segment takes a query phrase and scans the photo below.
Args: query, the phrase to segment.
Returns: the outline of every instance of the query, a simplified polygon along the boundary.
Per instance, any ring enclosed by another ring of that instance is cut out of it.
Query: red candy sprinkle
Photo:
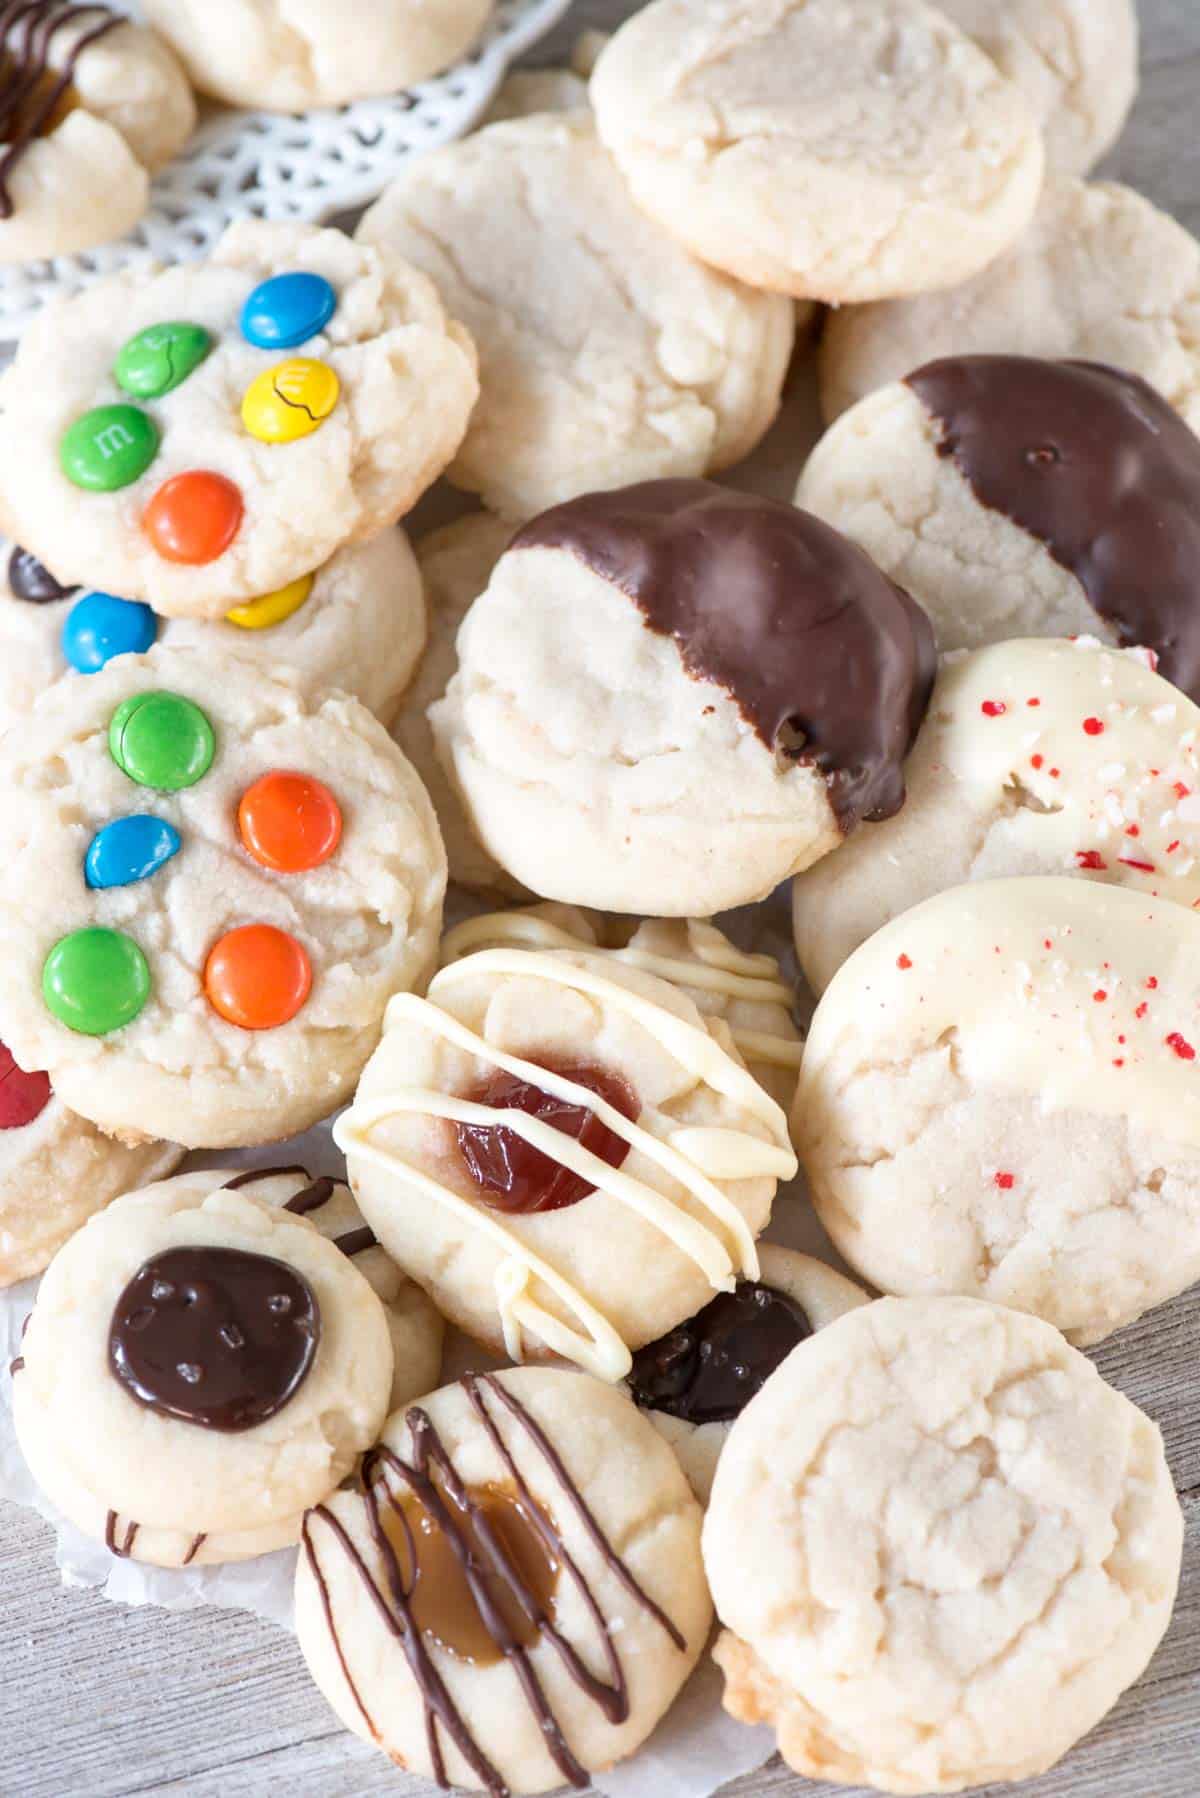
[[[994,1185],[1001,1190],[1011,1190],[1015,1183],[1015,1177],[1013,1173],[1005,1171],[999,1171],[994,1176]]]
[[[986,700],[982,703],[981,710],[984,715],[990,717],[998,717],[1004,715],[1007,711],[1007,705],[1001,701]]]
[[[1173,840],[1167,847],[1166,854],[1174,854],[1181,846],[1179,840]]]
[[[1040,770],[1044,764],[1044,757],[1040,754],[1036,754],[1031,757],[1031,766],[1035,769]]]
[[[1135,1018],[1139,1020],[1143,1019],[1148,1014],[1148,1004],[1142,1001],[1135,1010]]]
[[[1083,729],[1086,734],[1093,736],[1103,734],[1105,727],[1102,721],[1095,717],[1089,717],[1083,721]]]
[[[1032,708],[1040,707],[1041,702],[1039,697],[1032,697],[1027,700],[1027,705]]]
[[[1157,978],[1153,976],[1147,978],[1146,983],[1145,983],[1148,990],[1156,990],[1159,984]]]
[[[1076,851],[1076,859],[1078,868],[1099,871],[1106,869],[1106,864],[1097,850]]]
[[[0,1130],[18,1129],[27,1126],[37,1118],[50,1100],[52,1091],[49,1077],[43,1072],[26,1073],[18,1067],[11,1053],[6,1046],[0,1043]]]
[[[1137,838],[1140,836],[1140,827],[1135,823],[1127,826],[1125,833],[1128,837]]]
[[[1137,871],[1150,872],[1156,872],[1154,864],[1123,856],[1118,859],[1122,864]]]
[[[897,959],[897,968],[904,971],[910,970],[913,964],[908,955],[902,953]]]
[[[1165,1040],[1180,1060],[1190,1061],[1194,1060],[1196,1056],[1195,1048],[1178,1032],[1173,1032],[1167,1036]]]
[[[1177,796],[1181,799],[1188,797],[1191,791],[1183,782],[1174,782],[1174,790]]]
[[[1108,997],[1108,992],[1104,989],[1096,989],[1092,996],[1094,1001],[1098,1003],[1102,1003],[1106,1001]]]
[[[1052,767],[1049,772],[1051,777],[1056,779],[1060,777],[1060,769],[1056,767]]]

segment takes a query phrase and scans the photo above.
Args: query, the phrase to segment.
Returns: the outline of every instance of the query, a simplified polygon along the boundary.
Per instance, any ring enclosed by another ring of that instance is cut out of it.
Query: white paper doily
[[[451,141],[469,129],[487,107],[511,62],[545,34],[566,11],[571,0],[497,0],[489,25],[471,55],[445,72],[399,95],[294,115],[217,109],[210,113],[181,153],[153,180],[149,210],[132,235],[88,252],[0,269],[0,341],[12,341],[47,299],[80,290],[96,278],[153,261],[177,262],[205,256],[233,219],[246,216],[317,223],[367,203],[379,193],[410,154]]]

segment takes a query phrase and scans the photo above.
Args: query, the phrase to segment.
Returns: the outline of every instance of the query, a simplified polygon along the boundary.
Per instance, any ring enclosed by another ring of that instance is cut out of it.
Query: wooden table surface
[[[307,1676],[292,1638],[244,1613],[209,1610],[182,1614],[120,1608],[87,1591],[63,1591],[55,1568],[52,1534],[32,1512],[0,1506],[0,1798],[132,1798],[133,1794],[188,1794],[190,1798],[262,1798],[285,1789],[302,1798],[364,1798],[370,1794],[425,1798],[434,1788],[396,1773],[382,1757],[342,1731]],[[1160,1421],[1188,1523],[1183,1584],[1171,1631],[1144,1681],[1057,1771],[1021,1789],[1035,1798],[1196,1798],[1200,1787],[1200,1294],[1163,1308],[1095,1354],[1103,1373]],[[1144,85],[1132,125],[1104,172],[1123,179],[1200,231],[1200,0],[1142,0]],[[728,1788],[726,1798],[830,1798],[844,1789],[806,1783],[775,1763]],[[584,25],[610,26],[635,8],[619,0],[577,0],[573,13],[531,60],[554,61]]]

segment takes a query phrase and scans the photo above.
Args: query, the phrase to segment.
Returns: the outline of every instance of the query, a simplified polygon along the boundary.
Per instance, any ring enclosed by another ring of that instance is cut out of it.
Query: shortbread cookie
[[[143,657],[122,657],[90,679],[59,681],[0,750],[0,1034],[24,1066],[45,1067],[64,1103],[116,1135],[171,1135],[191,1147],[226,1147],[278,1139],[310,1126],[346,1100],[378,1039],[388,996],[423,980],[436,952],[446,870],[435,819],[419,781],[378,721],[346,695],[314,695],[295,679],[231,657],[155,648]]]
[[[1065,878],[983,881],[938,895],[888,924],[841,967],[817,1008],[808,1040],[792,1125],[820,1218],[847,1262],[879,1289],[906,1295],[973,1294],[1044,1317],[1081,1345],[1096,1342],[1200,1278],[1200,1069],[1200,918],[1165,899]]]
[[[387,1413],[394,1358],[383,1306],[350,1258],[302,1218],[259,1202],[213,1173],[179,1178],[117,1200],[61,1249],[42,1281],[16,1366],[13,1389],[14,1420],[21,1449],[45,1494],[71,1521],[119,1555],[168,1567],[242,1559],[298,1540],[302,1513],[332,1491],[376,1437]]]
[[[477,393],[474,351],[424,275],[382,250],[355,244],[338,231],[245,219],[231,227],[208,261],[140,271],[103,279],[32,323],[0,385],[0,451],[5,473],[0,505],[9,533],[67,584],[84,583],[152,605],[163,615],[222,619],[231,609],[309,575],[345,544],[367,538],[404,514],[455,453]]]
[[[106,1135],[66,1108],[56,1096],[45,1072],[23,1072],[5,1046],[0,1043],[0,1289],[42,1272],[60,1246],[89,1218],[120,1194],[170,1174],[182,1158],[184,1150],[166,1142],[125,1143]]]
[[[1200,612],[1194,601],[1200,558],[1200,440],[1143,380],[1101,365],[1000,356],[969,356],[932,363],[861,402],[828,431],[805,470],[795,499],[861,545],[886,574],[906,587],[930,615],[941,650],[975,647],[1013,637],[1094,634],[1125,646],[1146,646],[1157,652],[1160,672],[1189,695],[1200,699]]]
[[[589,1775],[632,1755],[672,1703],[704,1647],[712,1615],[700,1558],[700,1512],[672,1455],[623,1394],[578,1373],[527,1369],[465,1378],[391,1420],[353,1487],[338,1492],[307,1515],[296,1586],[296,1632],[310,1672],[345,1726],[416,1774],[469,1790],[526,1793],[590,1784]]]
[[[127,20],[115,8],[57,0],[23,0],[0,9],[0,106],[3,110],[3,143],[0,147],[0,263],[14,263],[75,253],[124,235],[136,225],[148,206],[150,175],[174,156],[194,130],[196,109],[190,86],[175,56],[158,36]]]
[[[459,631],[459,671],[429,712],[440,755],[465,802],[475,833],[512,877],[545,897],[606,910],[703,917],[766,896],[782,879],[819,859],[864,819],[889,816],[903,803],[902,767],[933,682],[932,634],[922,611],[843,538],[791,507],[694,481],[672,481],[586,497],[547,513],[519,532]]]
[[[387,96],[445,70],[471,50],[491,11],[491,0],[343,0],[336,5],[315,0],[144,0],[146,15],[172,43],[199,90],[231,105],[291,113],[378,96]]]
[[[401,994],[389,1005],[383,1041],[364,1073],[353,1106],[334,1127],[362,1213],[394,1260],[424,1287],[450,1321],[512,1360],[557,1355],[611,1380],[628,1373],[632,1350],[668,1331],[740,1277],[758,1277],[754,1241],[768,1221],[777,1183],[795,1170],[784,1113],[721,1044],[683,993],[629,965],[589,952],[497,949],[443,967],[423,999]]]
[[[802,302],[797,304],[797,343],[783,389],[779,414],[768,433],[742,462],[722,474],[721,483],[760,496],[790,503],[806,461],[820,439],[824,428],[819,395],[814,324]]]
[[[329,1177],[313,1178],[302,1165],[199,1172],[185,1177],[204,1195],[218,1188],[243,1191],[256,1201],[303,1216],[352,1260],[383,1305],[393,1350],[393,1376],[388,1410],[394,1410],[436,1386],[440,1375],[444,1329],[443,1320],[426,1294],[404,1275],[379,1244],[363,1218],[346,1183]]]
[[[521,895],[522,888],[509,878],[477,840],[456,791],[437,756],[432,729],[425,713],[430,704],[442,697],[458,665],[457,636],[468,609],[487,586],[494,566],[513,536],[513,527],[485,513],[462,519],[430,534],[416,545],[428,612],[428,640],[425,653],[393,724],[394,737],[423,780],[436,811],[447,853],[451,880],[472,889]]]
[[[697,475],[735,463],[755,445],[775,415],[793,341],[794,316],[785,299],[756,292],[710,270],[640,213],[598,139],[589,114],[546,114],[492,126],[461,142],[411,160],[359,226],[358,237],[424,270],[471,333],[480,355],[480,399],[448,477],[505,516],[520,520],[578,494],[659,477]]]
[[[719,1020],[748,1069],[785,1110],[790,1109],[802,1056],[802,1040],[794,1017],[795,995],[773,955],[740,951],[715,925],[703,920],[648,920],[619,932],[575,908],[549,904],[473,917],[446,933],[440,954],[443,965],[486,947],[520,947],[543,950],[605,948],[615,959],[663,979],[683,992],[710,1023]]]
[[[740,0],[656,0],[621,27],[599,58],[590,88],[598,130],[646,212],[705,260],[752,285],[837,304],[947,287],[975,275],[1018,239],[1034,212],[1045,164],[1040,134],[1019,89],[940,12],[918,0],[761,0],[751,9]]]
[[[403,531],[389,528],[366,543],[342,550],[314,574],[236,609],[223,621],[162,620],[145,604],[78,588],[65,588],[26,551],[0,542],[0,732],[32,705],[38,694],[68,669],[93,674],[119,654],[143,653],[155,642],[232,653],[272,668],[294,669],[311,687],[346,690],[388,723],[420,659],[425,638],[425,609],[420,571]]]
[[[1046,1324],[976,1300],[883,1301],[844,1317],[795,1353],[736,1424],[718,1470],[703,1537],[706,1570],[724,1629],[714,1654],[726,1677],[725,1707],[741,1721],[773,1723],[785,1762],[806,1777],[900,1794],[945,1792],[1031,1777],[1049,1768],[1099,1721],[1148,1664],[1168,1624],[1180,1574],[1182,1519],[1158,1428]]]
[[[483,121],[485,125],[526,118],[536,114],[559,112],[588,111],[589,103],[586,78],[567,68],[545,67],[515,70],[503,82]]]
[[[1200,709],[1148,667],[1146,652],[1111,650],[1092,640],[1017,640],[949,659],[942,667],[924,724],[906,768],[908,798],[898,817],[854,839],[794,882],[792,893],[797,957],[810,985],[819,994],[851,953],[891,919],[935,893],[969,881],[1030,874],[1074,874],[1083,879],[1126,886],[1196,909],[1200,906]]]
[[[1048,168],[1070,174],[1084,174],[1115,144],[1133,103],[1138,86],[1138,26],[1134,0],[1000,0],[939,0],[940,9],[990,55],[1003,74],[1019,87],[1043,134]]]
[[[1055,358],[1080,357],[1132,371],[1150,383],[1195,427],[1200,425],[1200,243],[1176,221],[1129,187],[1061,178],[1048,181],[1030,229],[1007,253],[970,282],[946,292],[843,309],[827,316],[820,348],[821,398],[829,422],[875,389],[903,378],[933,357],[1007,353]]]
[[[800,1342],[850,1310],[869,1303],[866,1292],[819,1260],[769,1243],[759,1249],[760,1269],[758,1281],[740,1281],[733,1292],[718,1293],[698,1314],[638,1352],[627,1380],[635,1400],[673,1448],[701,1504],[708,1503],[717,1464],[733,1423]]]

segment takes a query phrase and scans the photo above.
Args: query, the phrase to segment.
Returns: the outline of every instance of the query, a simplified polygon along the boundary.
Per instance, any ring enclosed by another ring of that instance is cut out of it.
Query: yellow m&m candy
[[[226,615],[226,621],[245,630],[261,630],[270,628],[283,622],[301,608],[309,598],[313,587],[315,576],[309,573],[279,589],[231,609]]]
[[[253,381],[244,395],[241,412],[243,422],[252,436],[265,443],[284,443],[302,438],[316,431],[335,409],[341,388],[336,373],[326,363],[310,358],[293,358],[267,369]]]

